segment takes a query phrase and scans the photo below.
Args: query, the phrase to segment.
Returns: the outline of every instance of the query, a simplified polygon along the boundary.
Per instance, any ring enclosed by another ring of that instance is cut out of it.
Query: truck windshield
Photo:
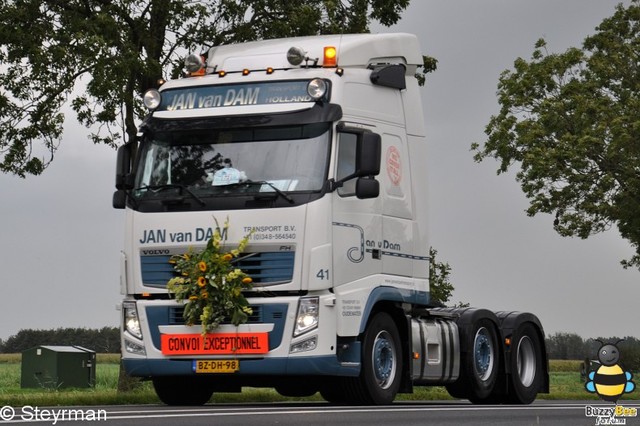
[[[135,189],[132,193],[137,200],[167,198],[186,193],[197,199],[210,197],[269,192],[284,195],[288,192],[313,191],[321,190],[325,179],[329,149],[329,123],[265,128],[219,130],[160,132],[148,135],[140,147]]]

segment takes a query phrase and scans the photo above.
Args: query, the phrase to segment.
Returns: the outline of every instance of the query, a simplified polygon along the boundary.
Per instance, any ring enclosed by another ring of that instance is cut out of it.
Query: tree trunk
[[[122,358],[121,358],[120,362],[118,383],[117,390],[118,393],[122,392],[126,392],[138,389],[141,387],[142,382],[141,378],[129,376],[125,371]]]

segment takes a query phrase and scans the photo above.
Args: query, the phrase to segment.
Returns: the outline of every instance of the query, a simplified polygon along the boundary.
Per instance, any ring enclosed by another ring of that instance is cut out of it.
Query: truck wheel
[[[359,377],[338,377],[328,380],[320,386],[320,393],[325,400],[335,404],[376,405],[390,404],[394,399],[399,389],[402,367],[402,351],[397,328],[392,318],[387,313],[378,313],[373,317],[368,325],[364,335],[362,353],[361,371]]]
[[[395,322],[387,313],[378,313],[372,319],[368,325],[364,335],[362,365],[361,373],[357,381],[353,394],[357,396],[356,402],[367,404],[390,404],[394,399],[399,389],[402,367],[402,351]]]
[[[275,390],[281,395],[287,397],[310,397],[318,392],[318,386],[311,384],[307,384],[307,385],[299,383],[298,384],[292,383],[283,383],[275,386]]]
[[[339,377],[329,378],[320,386],[320,396],[328,402],[334,404],[345,404],[350,402],[351,398],[347,395],[345,382],[345,378]]]
[[[198,406],[207,403],[213,394],[213,388],[208,382],[192,377],[156,377],[152,379],[155,391],[159,399],[165,404],[170,405]]]
[[[540,346],[540,340],[535,328],[531,323],[525,323],[513,334],[512,341],[512,347],[510,355],[511,373],[510,377],[511,383],[510,391],[507,399],[509,403],[516,404],[529,404],[534,401],[541,386],[543,371],[542,358]]]
[[[446,386],[448,391],[454,397],[465,397],[474,403],[484,403],[489,402],[489,398],[496,384],[499,371],[499,353],[498,340],[493,322],[488,319],[484,318],[478,321],[460,344],[464,351],[461,361],[460,377],[454,384]]]

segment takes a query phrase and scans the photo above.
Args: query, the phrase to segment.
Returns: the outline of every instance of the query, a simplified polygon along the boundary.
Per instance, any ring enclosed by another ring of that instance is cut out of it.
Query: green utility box
[[[50,388],[54,389],[74,387],[81,388],[94,387],[95,381],[96,355],[94,351],[78,346],[38,346],[22,352],[21,383],[21,388]]]

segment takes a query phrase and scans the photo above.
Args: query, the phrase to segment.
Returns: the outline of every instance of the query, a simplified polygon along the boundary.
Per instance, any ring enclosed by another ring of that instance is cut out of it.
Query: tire
[[[398,334],[398,329],[392,318],[383,312],[374,317],[365,334],[364,345],[364,351],[365,355],[362,363],[364,370],[361,379],[362,383],[368,388],[371,399],[374,404],[390,404],[395,398],[400,387],[400,380],[402,369],[402,348]]]
[[[383,312],[374,315],[367,326],[363,338],[360,376],[356,377],[336,377],[325,381],[320,387],[320,394],[327,401],[334,404],[373,405],[381,405],[390,404],[395,398],[399,389],[403,364],[403,355],[397,327],[391,316]]]
[[[500,358],[497,334],[493,322],[486,318],[482,318],[476,322],[470,331],[462,336],[461,346],[463,350],[461,360],[460,378],[454,383],[447,386],[448,392],[453,396],[459,398],[466,398],[476,404],[493,402],[491,395],[496,385],[500,367]]]
[[[510,354],[510,362],[511,368],[509,393],[507,396],[507,402],[514,404],[529,404],[535,400],[538,392],[542,385],[544,370],[539,336],[535,327],[530,323],[523,323],[512,336],[512,348]]]
[[[374,404],[390,404],[395,398],[399,389],[402,369],[402,349],[397,328],[392,318],[387,313],[378,313],[367,327],[364,340],[364,349],[361,375],[360,379],[362,384],[368,391],[370,401]]]
[[[374,315],[367,326],[363,337],[361,371],[359,377],[352,378],[346,377],[336,383],[342,383],[343,387],[336,389],[322,389],[321,393],[325,399],[335,403],[361,405],[384,405],[392,403],[398,393],[403,365],[403,357],[401,344],[399,339],[397,326],[391,317],[387,313],[381,312]]]
[[[345,379],[341,377],[335,377],[333,378],[328,378],[324,382],[320,387],[320,396],[328,402],[332,404],[337,404],[337,405],[349,403],[350,401],[349,395],[346,393]]]
[[[157,395],[160,400],[167,405],[194,406],[199,406],[208,402],[213,393],[213,387],[206,381],[200,378],[188,377],[175,377],[156,377],[152,379],[154,388]]]
[[[284,383],[276,386],[275,389],[281,396],[290,397],[310,397],[318,392],[318,387],[312,384],[307,385],[300,383],[297,384],[293,383]]]

